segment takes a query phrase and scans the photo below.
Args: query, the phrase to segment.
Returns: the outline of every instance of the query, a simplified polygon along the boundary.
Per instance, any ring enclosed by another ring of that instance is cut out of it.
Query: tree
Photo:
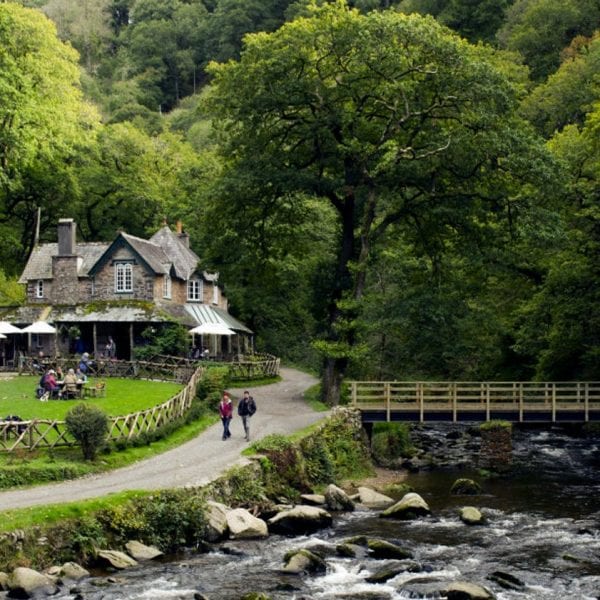
[[[503,214],[515,219],[523,200],[523,183],[542,171],[546,155],[523,122],[515,116],[516,90],[505,74],[507,70],[488,48],[470,46],[431,19],[388,11],[361,15],[341,1],[314,9],[314,16],[287,23],[275,33],[249,35],[239,62],[209,65],[216,82],[210,105],[221,129],[223,155],[229,161],[224,176],[239,181],[238,193],[227,199],[241,210],[258,202],[274,213],[300,192],[314,196],[334,208],[339,228],[335,269],[327,297],[329,326],[326,337],[319,345],[325,354],[324,385],[326,400],[335,404],[339,400],[341,380],[351,358],[357,358],[356,331],[372,246],[393,223],[406,222],[433,228],[456,227],[460,222],[485,223],[491,214]]]
[[[560,55],[562,50],[569,45],[572,39],[579,35],[588,36],[592,34],[600,21],[600,0],[564,0],[560,2],[553,0],[518,0],[508,9],[505,23],[498,33],[498,39],[501,45],[511,50],[519,51],[531,69],[532,79],[543,80],[556,70],[560,63]]]
[[[42,214],[44,219],[52,220],[53,228],[71,195],[63,193],[70,188],[72,160],[80,148],[85,145],[88,134],[94,130],[98,118],[94,109],[82,101],[79,85],[78,53],[58,39],[52,22],[39,12],[10,3],[1,3],[0,8],[0,145],[0,226],[17,230],[21,257],[29,252],[33,243],[34,221],[38,205],[49,209]]]

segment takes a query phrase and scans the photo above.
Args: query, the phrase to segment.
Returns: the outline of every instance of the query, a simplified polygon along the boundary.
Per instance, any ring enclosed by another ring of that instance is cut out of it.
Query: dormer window
[[[219,302],[219,288],[217,283],[213,281],[213,301],[212,299],[213,304],[217,305]]]
[[[171,278],[169,274],[165,274],[164,280],[163,297],[166,299],[171,299],[172,295],[172,285]]]
[[[202,288],[202,280],[198,279],[192,279],[188,281],[187,288],[187,297],[188,301],[201,302],[202,300],[203,289]]]
[[[115,293],[125,293],[133,291],[133,287],[132,264],[128,262],[118,262],[114,264],[115,270]]]
[[[44,296],[44,281],[42,280],[38,280],[35,285],[35,294],[36,298],[43,298]]]

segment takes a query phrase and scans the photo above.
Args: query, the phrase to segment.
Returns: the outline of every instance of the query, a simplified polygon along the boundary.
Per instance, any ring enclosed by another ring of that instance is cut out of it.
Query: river
[[[596,600],[600,597],[600,479],[597,468],[600,463],[600,439],[574,437],[558,431],[516,433],[514,440],[515,471],[511,477],[502,479],[483,479],[474,472],[422,472],[410,475],[407,482],[426,499],[432,510],[432,516],[412,521],[393,521],[379,518],[376,511],[362,510],[336,515],[333,527],[310,537],[285,538],[275,535],[264,541],[226,542],[205,554],[192,553],[161,562],[81,582],[73,592],[63,591],[54,598],[96,600],[191,599],[198,593],[212,600],[233,600],[250,591],[262,591],[274,599],[343,599],[388,600],[444,597],[439,592],[443,583],[458,580],[473,582],[486,587],[500,600]],[[404,561],[405,571],[382,584],[367,583],[365,577],[394,562],[369,558],[341,558],[335,555],[335,545],[356,534],[379,538],[399,544],[413,553],[413,559]],[[283,554],[296,547],[313,547],[327,553],[327,571],[324,575],[300,577],[279,574]],[[483,485],[481,496],[459,497],[449,495],[450,484],[459,476],[473,476]],[[458,519],[457,508],[465,505],[478,506],[487,519],[484,526],[467,526]],[[504,588],[487,577],[497,571],[513,575],[525,586],[519,591]]]

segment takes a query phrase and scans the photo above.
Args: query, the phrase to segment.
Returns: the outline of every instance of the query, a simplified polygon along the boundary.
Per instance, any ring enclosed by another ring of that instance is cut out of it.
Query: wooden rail
[[[554,422],[565,421],[584,422],[600,420],[600,382],[397,382],[350,381],[351,404],[363,411],[363,420],[376,421],[407,420],[423,422],[427,420],[448,421],[488,421],[494,419],[502,419],[517,422],[537,421],[542,422]]]

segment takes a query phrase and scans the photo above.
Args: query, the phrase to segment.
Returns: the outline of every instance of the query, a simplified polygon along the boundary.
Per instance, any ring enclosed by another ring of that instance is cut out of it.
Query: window
[[[39,279],[36,283],[35,288],[35,294],[36,298],[43,298],[44,296],[44,281]]]
[[[202,286],[202,281],[198,279],[193,279],[188,281],[187,290],[187,299],[191,301],[202,302],[202,295],[203,291]]]
[[[213,301],[212,299],[213,304],[218,304],[219,300],[219,288],[216,282],[213,282]]]
[[[164,298],[169,299],[171,298],[171,278],[167,273],[164,278],[164,282],[163,295]]]
[[[115,292],[120,293],[133,291],[132,272],[132,263],[115,263]]]

